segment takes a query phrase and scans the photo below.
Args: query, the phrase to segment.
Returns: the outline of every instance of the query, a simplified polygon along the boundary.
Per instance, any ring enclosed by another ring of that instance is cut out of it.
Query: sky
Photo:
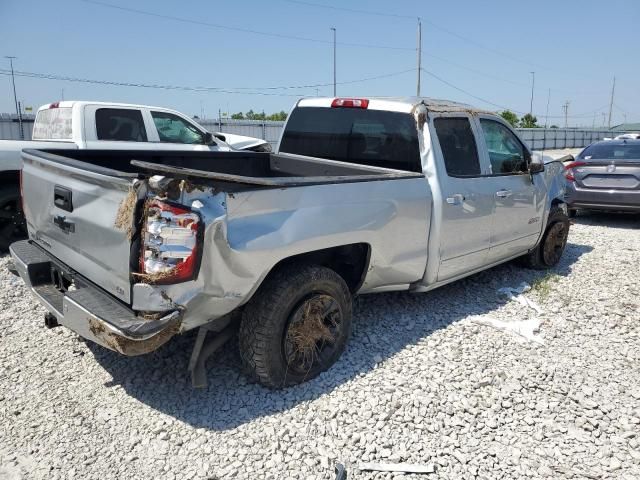
[[[548,105],[548,124],[564,125],[563,106],[568,101],[568,126],[602,126],[607,123],[613,76],[616,81],[611,125],[640,121],[640,62],[636,59],[640,38],[640,1],[636,0],[541,0],[524,2],[511,0],[398,0],[394,2],[378,0],[217,0],[154,1],[150,0],[0,0],[0,112],[16,112],[6,56],[16,56],[13,69],[22,73],[15,77],[18,100],[34,108],[58,100],[95,100],[147,104],[173,108],[188,114],[216,118],[219,112],[290,110],[296,99],[305,96],[333,96],[333,27],[337,38],[337,95],[362,97],[415,95],[417,79],[417,17],[422,18],[422,52],[421,95],[458,101],[497,111],[507,108],[522,115],[530,110],[532,80],[535,72],[533,111],[543,125]],[[113,84],[79,82],[72,78]],[[148,88],[152,85],[177,88]]]

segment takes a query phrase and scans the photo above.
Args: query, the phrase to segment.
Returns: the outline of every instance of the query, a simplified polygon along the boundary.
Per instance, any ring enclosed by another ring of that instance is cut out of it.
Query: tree
[[[266,117],[267,120],[278,121],[285,121],[288,115],[285,111],[279,111],[281,112],[274,113]]]
[[[523,128],[538,128],[537,121],[537,117],[534,116],[528,113],[522,117],[522,118],[520,122],[520,127]]]
[[[261,120],[280,121],[284,121],[287,117],[287,113],[284,111],[277,112],[269,115],[267,115],[263,112],[257,113],[251,109],[245,113],[241,112],[235,113],[231,115],[231,119],[238,120]]]
[[[518,126],[519,120],[518,116],[514,113],[509,110],[505,110],[500,113],[500,116],[514,127],[514,128]]]

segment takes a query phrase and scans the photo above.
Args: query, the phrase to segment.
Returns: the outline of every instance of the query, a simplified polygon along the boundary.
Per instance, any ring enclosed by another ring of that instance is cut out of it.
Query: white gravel
[[[433,466],[434,474],[406,475],[401,478],[640,478],[640,217],[600,215],[578,218],[572,228],[567,252],[553,276],[526,294],[544,309],[543,315],[498,295],[497,288],[535,282],[546,274],[505,265],[427,294],[386,294],[358,298],[353,337],[347,352],[333,369],[305,385],[276,393],[247,382],[239,372],[239,356],[231,345],[209,361],[209,389],[193,392],[186,368],[193,336],[177,339],[157,353],[129,359],[82,341],[65,328],[46,330],[42,318],[44,311],[30,296],[20,280],[5,272],[8,257],[0,258],[0,478],[53,479],[328,478],[333,478],[333,464],[338,461],[346,465],[350,478],[398,478],[398,473],[359,472],[359,462],[402,462]],[[523,342],[509,333],[465,320],[472,315],[489,316],[505,321],[539,317],[544,344]]]

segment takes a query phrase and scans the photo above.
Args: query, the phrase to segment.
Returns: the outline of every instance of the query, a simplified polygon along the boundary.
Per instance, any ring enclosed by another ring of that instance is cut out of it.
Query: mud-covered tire
[[[556,265],[560,260],[566,246],[570,225],[569,218],[559,206],[553,206],[550,211],[546,229],[539,244],[531,251],[521,258],[523,265],[528,268],[539,269],[547,269]]]
[[[0,187],[0,252],[6,252],[11,244],[16,241],[21,240],[27,237],[27,233],[26,226],[21,206],[20,192],[17,185],[5,185]]]
[[[290,265],[272,274],[245,307],[239,331],[239,351],[245,371],[262,385],[272,388],[281,388],[298,384],[313,378],[333,365],[345,349],[351,332],[352,301],[348,286],[340,275],[328,268],[314,265]],[[301,357],[300,350],[292,350],[292,332],[298,332],[305,318],[312,318],[318,321],[324,335],[321,343],[315,343],[313,352],[318,351],[317,358],[308,370],[301,369],[294,359]],[[310,315],[309,306],[313,307],[315,315]]]

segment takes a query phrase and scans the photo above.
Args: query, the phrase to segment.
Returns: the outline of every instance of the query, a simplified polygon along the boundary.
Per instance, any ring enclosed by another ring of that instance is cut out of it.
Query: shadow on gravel
[[[428,293],[419,294],[393,293],[361,296],[355,299],[353,333],[349,347],[333,368],[306,384],[280,391],[272,391],[247,381],[241,371],[236,342],[232,341],[208,361],[208,388],[201,390],[192,389],[187,369],[189,357],[195,335],[189,334],[176,338],[156,352],[142,357],[125,357],[88,342],[88,346],[97,360],[112,376],[113,380],[105,384],[105,388],[119,384],[128,394],[152,408],[193,426],[216,430],[231,429],[257,418],[283,412],[303,402],[315,399],[352,380],[373,370],[376,364],[437,331],[470,315],[489,314],[505,302],[495,291],[502,286],[515,286],[523,282],[531,283],[550,272],[523,269],[511,264],[505,264]],[[592,250],[589,246],[569,243],[562,261],[551,273],[565,276],[570,273],[573,265],[582,255]]]
[[[640,214],[636,213],[605,212],[593,211],[579,211],[577,216],[572,219],[573,223],[582,225],[601,226],[606,226],[611,228],[624,229],[640,229]]]

